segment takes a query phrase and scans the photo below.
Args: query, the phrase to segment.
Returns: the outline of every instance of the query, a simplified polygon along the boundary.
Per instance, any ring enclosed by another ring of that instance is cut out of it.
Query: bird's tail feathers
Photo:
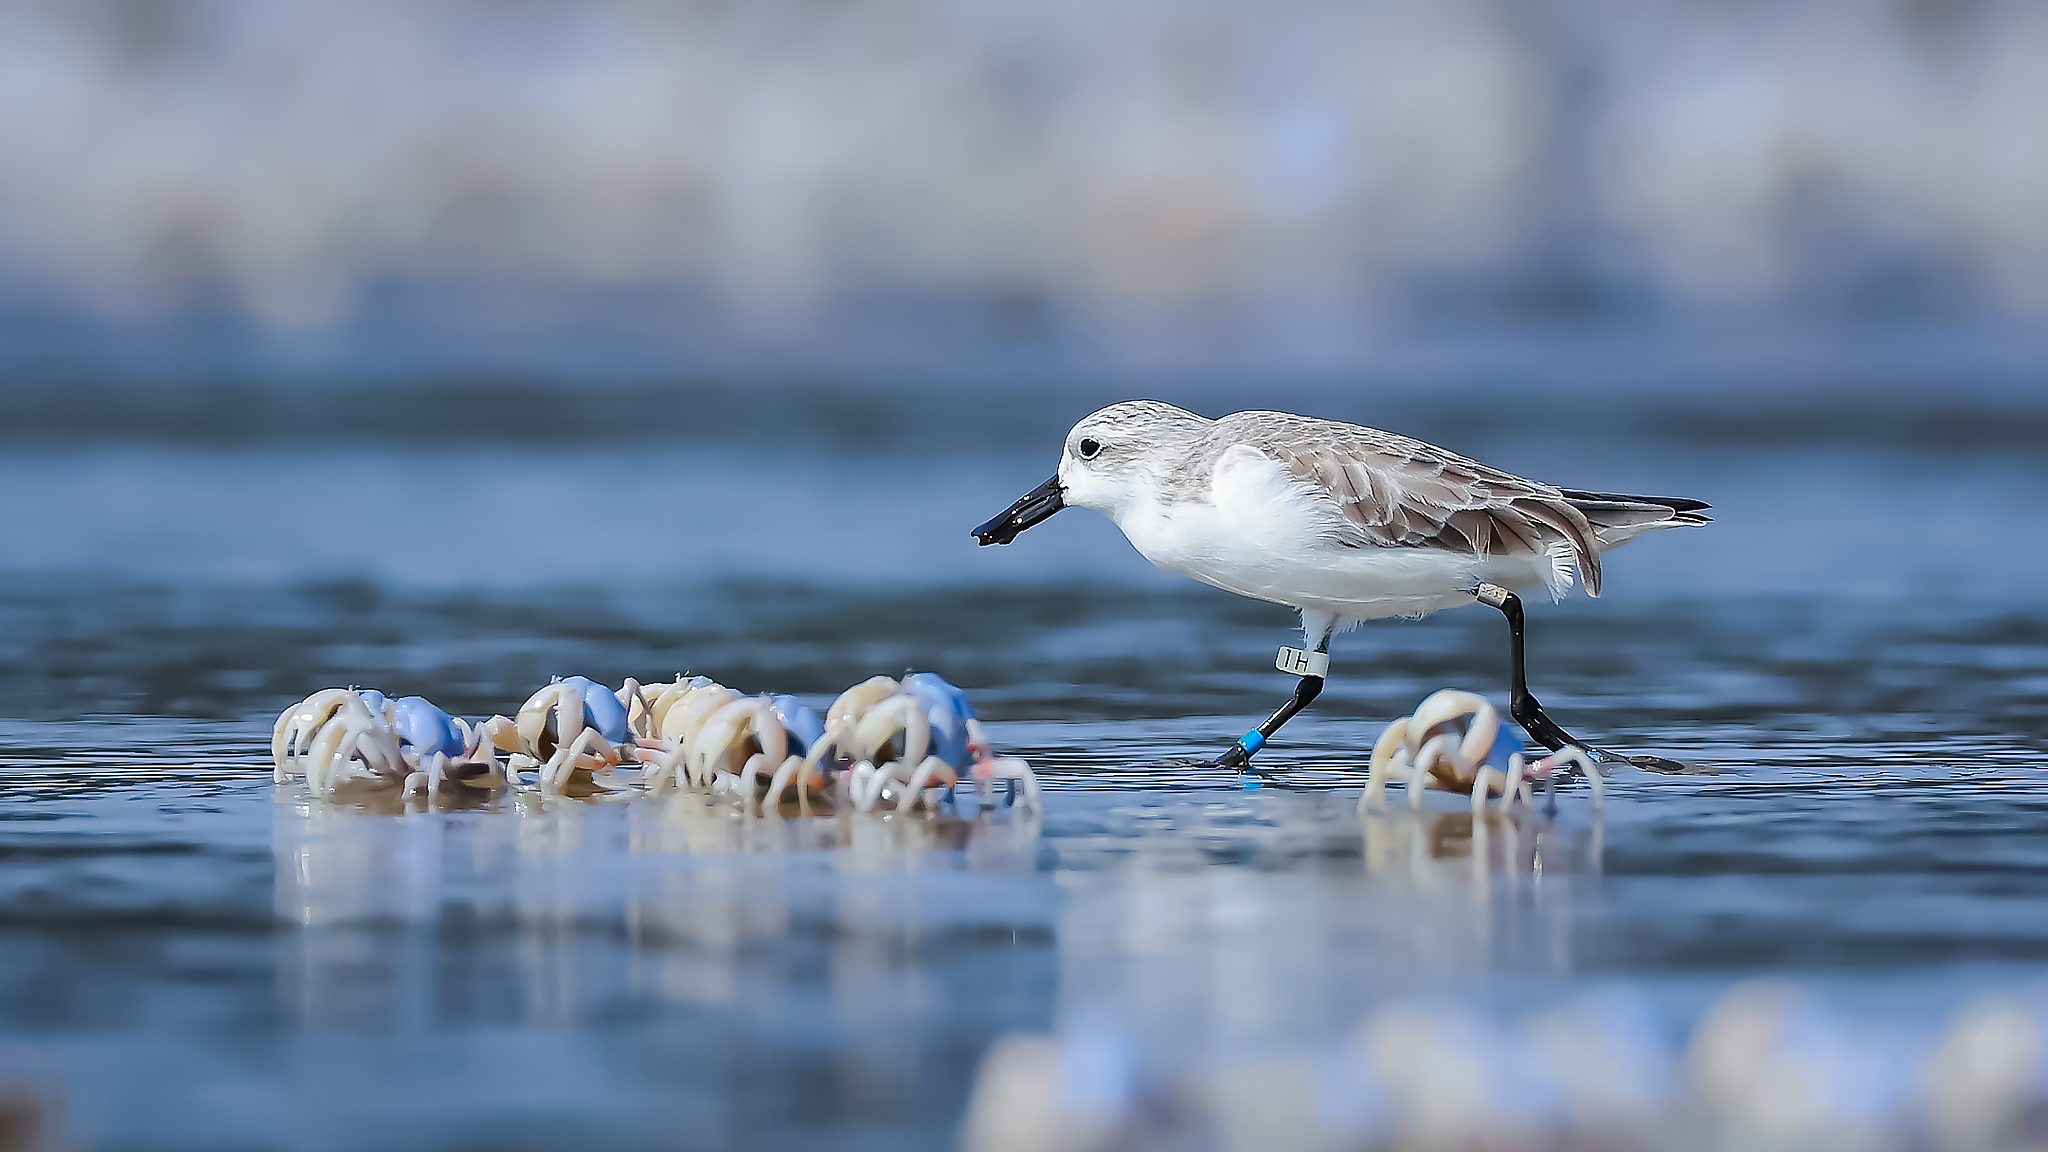
[[[1565,500],[1589,522],[1594,537],[1601,551],[1612,549],[1644,533],[1682,526],[1700,526],[1713,522],[1703,511],[1709,507],[1705,502],[1685,498],[1627,495],[1561,490]]]

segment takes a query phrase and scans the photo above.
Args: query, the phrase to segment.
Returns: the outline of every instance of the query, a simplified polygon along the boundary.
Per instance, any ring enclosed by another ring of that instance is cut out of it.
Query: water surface
[[[965,530],[1044,476],[1051,449],[912,451],[815,440],[784,446],[296,443],[12,445],[0,454],[0,484],[38,494],[0,512],[0,903],[0,1071],[60,1095],[69,1138],[93,1148],[935,1148],[951,1146],[983,1053],[1006,1033],[1111,1037],[1137,1079],[1329,1047],[1385,1004],[1454,998],[1503,1016],[1599,994],[1633,996],[1677,1053],[1702,1009],[1742,980],[1780,977],[1839,1014],[1920,1037],[1982,992],[2033,988],[2048,972],[2048,620],[2032,588],[2048,546],[2026,529],[2048,496],[2048,467],[2029,454],[1918,446],[1519,438],[1508,428],[1459,447],[1562,482],[1704,496],[1723,519],[1711,529],[1645,540],[1610,558],[1608,598],[1532,608],[1532,677],[1553,715],[1588,738],[1713,769],[1679,777],[1618,770],[1598,815],[1581,788],[1518,827],[1517,863],[1442,797],[1431,815],[1356,816],[1364,753],[1384,722],[1446,684],[1504,694],[1504,626],[1476,608],[1340,637],[1331,689],[1261,757],[1277,775],[1260,790],[1173,761],[1213,753],[1288,691],[1269,663],[1289,614],[1151,573],[1099,518],[1068,512],[1007,549],[975,550]],[[1049,789],[1042,821],[1007,810],[964,817],[745,822],[687,801],[587,804],[514,798],[447,813],[318,803],[270,780],[265,743],[276,710],[315,688],[348,682],[428,695],[459,713],[508,711],[551,675],[664,678],[682,670],[823,700],[860,677],[912,667],[938,670],[971,691],[999,744],[1034,762]]]

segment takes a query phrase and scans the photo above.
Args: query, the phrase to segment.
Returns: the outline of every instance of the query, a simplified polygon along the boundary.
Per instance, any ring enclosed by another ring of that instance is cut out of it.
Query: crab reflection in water
[[[863,812],[857,810],[763,821],[708,794],[682,792],[634,807],[629,850],[636,853],[682,853],[699,855],[788,852],[836,852],[835,865],[840,872],[875,872],[914,867],[930,854],[960,852],[969,871],[1033,867],[1042,822],[1035,808],[922,807],[912,812]]]
[[[890,985],[921,980],[932,961],[904,943],[929,938],[962,889],[944,873],[1033,873],[1041,823],[1030,810],[1010,807],[962,815],[946,809],[761,820],[724,798],[688,792],[627,802],[577,801],[531,789],[501,794],[465,811],[388,817],[406,804],[397,788],[350,801],[328,802],[295,789],[279,789],[273,820],[275,911],[301,928],[280,939],[279,999],[309,1027],[345,1030],[415,1027],[420,1013],[479,1014],[488,1020],[567,1025],[587,1019],[624,995],[651,995],[663,1001],[726,1002],[752,986],[772,987],[776,970],[810,971],[809,961],[763,964],[762,955],[800,958],[822,947],[834,973],[868,968],[868,979]],[[451,993],[450,971],[466,973],[461,994]]]
[[[1604,814],[1596,808],[1585,827],[1560,827],[1554,815],[1530,811],[1469,813],[1396,810],[1365,812],[1359,818],[1366,871],[1377,879],[1402,881],[1424,889],[1448,889],[1468,884],[1482,893],[1498,880],[1510,888],[1538,883],[1548,874],[1599,874],[1604,850]]]

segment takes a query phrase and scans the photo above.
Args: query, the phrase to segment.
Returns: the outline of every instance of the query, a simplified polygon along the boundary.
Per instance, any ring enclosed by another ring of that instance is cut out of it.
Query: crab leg
[[[408,796],[416,790],[424,791],[430,810],[444,778],[447,761],[445,753],[435,751],[422,758],[420,766],[406,776],[402,785],[402,792]]]
[[[643,770],[641,779],[643,787],[651,793],[660,793],[673,781],[675,773],[675,759],[681,755],[681,748],[676,748],[662,753]]]
[[[750,812],[754,807],[756,791],[755,786],[763,768],[771,763],[763,753],[754,753],[747,758],[738,776],[739,789],[743,803]]]
[[[1505,782],[1499,808],[1503,812],[1508,811],[1516,798],[1518,792],[1523,786],[1526,767],[1524,757],[1518,752],[1509,757],[1510,769]]]
[[[329,720],[315,735],[309,748],[299,756],[309,791],[314,795],[324,797],[330,793],[327,784],[328,766],[348,733],[348,726],[340,720]]]
[[[1461,775],[1456,746],[1459,739],[1453,734],[1448,733],[1435,736],[1424,742],[1420,751],[1416,753],[1411,769],[1409,801],[1412,810],[1422,809],[1422,792],[1433,775],[1439,759],[1451,761],[1453,775]]]
[[[936,755],[925,757],[906,783],[904,792],[897,805],[899,811],[909,811],[921,797],[921,792],[933,776],[952,773],[951,766],[947,764]]]
[[[1023,787],[1023,798],[1021,803],[1031,811],[1043,812],[1038,783],[1028,764],[1019,759],[993,757],[977,761],[971,771],[977,781],[1000,779],[1021,783]]]
[[[1593,803],[1595,808],[1604,808],[1604,791],[1602,777],[1596,761],[1584,748],[1576,745],[1568,746],[1546,757],[1535,766],[1540,770],[1547,768],[1551,775],[1550,791],[1554,794],[1556,777],[1565,765],[1576,765],[1586,774],[1593,792]]]
[[[1402,759],[1404,768],[1407,755],[1406,744],[1411,722],[1411,717],[1402,717],[1389,724],[1375,743],[1370,760],[1368,784],[1358,803],[1358,812],[1363,813],[1382,801],[1386,782],[1395,771],[1395,759]]]
[[[1485,811],[1491,788],[1497,782],[1503,787],[1503,809],[1509,795],[1509,777],[1497,769],[1482,765],[1474,772],[1474,782],[1471,794],[1471,805],[1474,816],[1479,818]]]
[[[641,684],[634,678],[628,677],[614,694],[627,711],[629,734],[636,736],[648,734],[645,722],[651,717],[647,700]],[[636,707],[640,710],[636,722],[635,711]]]
[[[863,759],[855,764],[850,773],[849,790],[856,802],[857,810],[863,812],[873,811],[889,779],[885,770]]]
[[[811,777],[806,759],[792,755],[783,760],[771,780],[767,796],[764,800],[763,814],[770,810],[770,805],[779,806],[780,796],[793,780],[797,786],[800,815],[810,815],[808,783]]]
[[[602,759],[610,748],[595,728],[583,728],[578,733],[573,743],[560,747],[542,770],[542,783],[544,791],[557,792],[565,785],[576,769],[578,759],[587,753],[595,755]]]

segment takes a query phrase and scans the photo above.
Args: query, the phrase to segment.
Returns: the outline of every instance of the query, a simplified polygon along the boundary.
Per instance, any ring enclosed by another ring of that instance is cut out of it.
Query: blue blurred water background
[[[912,1148],[953,1146],[982,1055],[1007,1033],[1112,1038],[1126,1083],[1330,1045],[1369,1012],[1418,996],[1470,998],[1498,1014],[1594,994],[1635,997],[1678,1052],[1703,1008],[1743,980],[1782,978],[1844,1018],[1920,1036],[1981,994],[2042,989],[2048,621],[2039,593],[2048,487],[2048,137],[2038,132],[2048,21],[2028,3],[1324,3],[687,5],[32,0],[0,7],[0,641],[0,1074],[69,1146],[100,1148]],[[1066,426],[1098,405],[1138,394],[1212,413],[1276,406],[1395,429],[1559,485],[1706,498],[1718,521],[1615,553],[1604,598],[1532,607],[1532,678],[1572,731],[1718,770],[1682,778],[1618,771],[1604,816],[1566,796],[1544,892],[1388,865],[1469,853],[1469,821],[1372,827],[1350,813],[1379,726],[1445,684],[1504,694],[1503,626],[1479,611],[1371,625],[1339,640],[1330,690],[1267,751],[1275,786],[1162,764],[1215,751],[1288,691],[1269,663],[1291,616],[1151,571],[1101,517],[1069,511],[1005,549],[977,549],[966,531],[1048,474]],[[270,781],[263,739],[279,708],[333,683],[424,693],[467,715],[510,710],[551,675],[663,678],[682,670],[813,698],[910,666],[946,674],[1048,782],[1045,820],[736,823],[683,806],[499,804],[447,815],[325,805]],[[1279,1134],[1213,1129],[1159,1147],[1284,1147]]]

